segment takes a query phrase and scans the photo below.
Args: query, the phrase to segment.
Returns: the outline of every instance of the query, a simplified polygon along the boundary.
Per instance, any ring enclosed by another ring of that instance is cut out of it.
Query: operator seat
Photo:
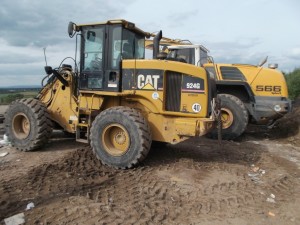
[[[125,59],[131,59],[133,58],[133,54],[132,47],[129,43],[124,43],[123,45],[122,58]]]

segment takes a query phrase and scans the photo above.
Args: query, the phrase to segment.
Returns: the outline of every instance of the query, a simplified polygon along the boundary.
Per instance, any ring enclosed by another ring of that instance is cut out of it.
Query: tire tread
[[[91,145],[92,146],[93,146],[93,135],[95,135],[97,127],[96,126],[97,122],[104,116],[114,114],[112,113],[122,114],[129,118],[135,125],[137,128],[137,132],[141,141],[139,152],[136,154],[134,159],[125,166],[120,166],[110,165],[108,164],[100,158],[96,151],[97,150],[92,147],[92,149],[92,150],[94,154],[102,163],[115,168],[120,169],[124,169],[131,168],[144,160],[148,154],[151,146],[151,137],[150,126],[140,112],[136,109],[123,106],[116,106],[118,107],[113,107],[105,110],[98,115],[93,122],[90,135]]]
[[[12,146],[19,150],[24,151],[32,151],[40,147],[46,143],[50,137],[52,133],[52,123],[50,119],[49,112],[48,114],[47,109],[43,103],[36,99],[32,98],[22,99],[13,102],[5,113],[5,118],[4,122],[7,135],[12,144]],[[32,113],[34,118],[36,122],[36,127],[30,129],[35,129],[36,135],[27,141],[25,145],[19,143],[18,139],[14,138],[13,131],[11,125],[10,125],[14,115],[11,115],[10,110],[17,106],[18,106],[28,110]]]

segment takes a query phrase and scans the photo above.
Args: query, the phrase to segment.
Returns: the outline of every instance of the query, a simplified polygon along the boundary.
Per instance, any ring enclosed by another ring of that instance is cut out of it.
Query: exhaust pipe
[[[162,37],[162,31],[160,30],[156,35],[153,40],[153,59],[157,59],[157,56],[159,52],[159,44]]]

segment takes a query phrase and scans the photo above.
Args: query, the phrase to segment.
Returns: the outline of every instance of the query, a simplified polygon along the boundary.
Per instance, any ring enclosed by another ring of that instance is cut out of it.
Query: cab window
[[[83,30],[83,36],[85,41],[84,44],[84,56],[83,69],[86,71],[97,71],[102,70],[102,66],[104,39],[104,28],[89,28],[91,29],[87,29]]]
[[[194,57],[195,53],[195,49],[193,48],[189,49],[189,48],[185,49],[179,49],[177,52],[177,57],[182,58],[188,63],[194,65],[195,63],[195,59]]]
[[[122,41],[122,59],[144,59],[145,50],[144,43],[145,45],[144,40],[145,42],[144,36],[136,34],[126,29],[123,30]]]
[[[110,36],[112,37],[110,49],[111,49],[110,58],[111,56],[110,64],[110,68],[114,69],[118,69],[120,64],[121,59],[144,59],[145,55],[145,50],[144,43],[145,45],[145,40],[144,36],[136,34],[130,31],[131,30],[124,29],[123,30],[121,26],[117,26],[113,27],[112,25],[110,32]]]
[[[120,26],[111,26],[110,29],[111,43],[111,47],[110,45],[111,52],[110,56],[111,60],[109,60],[110,64],[109,68],[115,69],[119,69],[120,62],[121,58],[122,46],[122,27]]]
[[[186,48],[184,49],[172,49],[169,53],[167,57],[169,59],[173,59],[177,61],[183,62],[194,65],[195,63],[195,56],[194,58],[195,53],[195,49],[193,48]]]

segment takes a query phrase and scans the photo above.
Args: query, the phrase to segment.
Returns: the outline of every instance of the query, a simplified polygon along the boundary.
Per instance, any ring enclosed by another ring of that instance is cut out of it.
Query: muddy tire
[[[248,122],[248,113],[246,108],[242,101],[238,98],[232,95],[226,94],[219,94],[218,97],[221,101],[221,109],[222,131],[222,139],[227,140],[232,140],[240,136],[245,130],[247,126]],[[218,132],[216,127],[208,136],[214,139],[218,139]]]
[[[40,147],[46,143],[50,137],[52,133],[52,124],[49,115],[45,106],[39,101],[30,97],[29,99],[24,99],[18,100],[12,103],[9,107],[5,113],[5,118],[4,122],[5,126],[5,131],[12,146],[19,150],[26,151],[31,151],[36,149]]]
[[[137,110],[126,107],[113,107],[102,112],[96,117],[92,125],[90,137],[92,149],[97,158],[103,162],[101,163],[117,168],[125,169],[133,167],[145,159],[151,147],[151,135],[150,128],[147,122],[141,114]]]

